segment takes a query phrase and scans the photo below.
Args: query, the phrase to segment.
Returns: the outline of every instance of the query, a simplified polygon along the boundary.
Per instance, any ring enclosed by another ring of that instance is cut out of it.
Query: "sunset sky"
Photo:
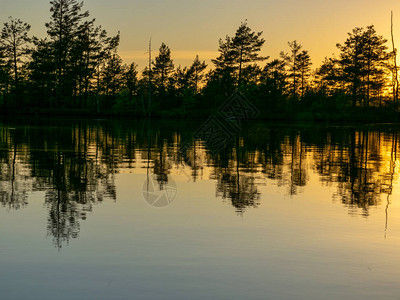
[[[217,57],[218,39],[228,35],[233,35],[241,22],[247,19],[250,27],[255,31],[264,31],[265,45],[262,53],[276,59],[281,51],[287,49],[287,42],[297,39],[310,53],[315,67],[319,66],[325,56],[330,56],[336,52],[336,43],[344,41],[348,32],[357,26],[363,27],[374,24],[379,33],[390,39],[390,11],[393,10],[395,15],[395,31],[398,47],[400,47],[400,1],[392,0],[338,0],[334,1],[326,0],[200,0],[85,0],[85,7],[103,28],[107,29],[111,35],[121,31],[121,44],[118,52],[126,62],[136,61],[142,70],[146,63],[149,37],[153,38],[153,50],[158,50],[161,42],[165,42],[172,50],[172,56],[176,66],[190,64],[196,54],[209,63],[211,58]],[[10,16],[24,20],[32,25],[32,34],[41,37],[45,32],[44,24],[49,18],[49,0],[1,0],[0,18],[3,23]]]

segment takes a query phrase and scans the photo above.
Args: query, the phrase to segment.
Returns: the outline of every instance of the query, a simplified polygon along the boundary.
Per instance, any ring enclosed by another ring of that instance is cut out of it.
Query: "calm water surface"
[[[196,139],[194,134],[201,124],[197,122],[91,121],[63,121],[38,120],[27,122],[0,122],[0,299],[302,299],[400,299],[400,188],[399,183],[400,129],[390,125],[355,127],[245,123],[241,133],[226,141],[223,146]]]

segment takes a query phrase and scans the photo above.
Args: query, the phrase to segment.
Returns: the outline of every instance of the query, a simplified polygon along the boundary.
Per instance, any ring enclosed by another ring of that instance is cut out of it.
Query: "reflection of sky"
[[[203,175],[196,182],[190,179],[191,167],[174,165],[173,157],[176,157],[178,134],[172,134],[173,148],[167,148],[170,144],[164,142],[163,152],[157,147],[151,159],[159,159],[160,153],[171,156],[171,165],[164,156],[163,163],[171,166],[168,172],[177,184],[177,197],[170,206],[160,209],[152,207],[143,199],[142,192],[147,172],[147,152],[145,144],[132,149],[130,160],[124,155],[127,145],[124,131],[131,133],[132,141],[141,139],[129,126],[120,132],[120,126],[114,126],[115,132],[106,126],[98,132],[99,149],[98,160],[95,159],[97,128],[64,130],[64,138],[75,132],[72,149],[59,139],[60,148],[51,148],[58,143],[50,142],[46,151],[69,152],[69,158],[79,153],[71,151],[79,142],[79,137],[92,137],[86,146],[91,150],[85,153],[89,166],[97,165],[101,168],[111,161],[119,162],[115,175],[116,199],[104,198],[104,202],[94,204],[86,220],[79,220],[79,236],[58,251],[52,244],[52,236],[45,237],[49,208],[43,205],[45,194],[41,192],[30,192],[29,177],[32,171],[26,161],[37,148],[41,143],[23,142],[26,137],[36,138],[39,127],[32,127],[23,136],[18,126],[15,133],[3,141],[5,147],[9,143],[9,155],[12,155],[13,141],[18,140],[23,150],[17,153],[16,182],[24,182],[29,198],[27,206],[19,210],[0,209],[0,281],[1,299],[177,299],[308,299],[397,299],[400,289],[398,282],[400,274],[399,248],[400,244],[400,189],[398,177],[399,157],[397,157],[393,191],[388,210],[388,227],[385,240],[386,196],[383,192],[379,203],[368,207],[368,217],[364,217],[361,210],[343,205],[339,197],[332,197],[337,191],[337,184],[324,182],[315,164],[322,158],[331,158],[332,167],[339,164],[335,157],[343,154],[339,145],[348,141],[349,134],[323,144],[325,152],[318,152],[318,148],[307,143],[307,133],[281,136],[283,155],[282,184],[276,179],[268,179],[259,166],[254,174],[261,199],[257,208],[247,207],[245,213],[239,215],[228,199],[216,198],[217,180],[208,179],[214,173],[204,156],[202,148],[196,150],[196,166],[204,165]],[[374,170],[374,181],[381,181],[390,169],[392,134],[376,132],[365,133],[357,131],[353,134],[357,153],[368,153],[368,170]],[[301,158],[301,165],[307,172],[307,185],[298,188],[298,193],[290,198],[288,191],[292,162],[297,169]],[[250,165],[262,157],[261,153],[246,156]],[[45,126],[43,137],[49,137],[55,130]],[[169,134],[155,135],[160,145]],[[269,145],[267,135],[259,135],[266,141],[256,145]],[[193,163],[193,151],[189,151],[186,158]],[[231,173],[235,174],[234,160],[229,163]],[[337,131],[333,130],[324,136],[329,140]],[[111,148],[111,142],[115,151],[103,152],[107,145]],[[242,142],[244,147],[252,140],[250,136]],[[241,177],[249,176],[247,172],[240,170]],[[335,176],[338,170],[332,170],[329,175]],[[99,175],[105,175],[108,171],[103,169]]]
[[[262,205],[255,209],[249,209],[242,217],[233,213],[232,207],[215,198],[215,181],[203,180],[195,184],[177,176],[178,196],[171,206],[163,209],[152,208],[141,198],[141,189],[145,178],[145,174],[121,174],[116,176],[118,202],[108,201],[96,206],[89,220],[82,222],[80,236],[59,252],[51,244],[51,238],[45,238],[46,212],[42,205],[43,193],[33,193],[26,209],[10,212],[0,209],[0,288],[5,299],[134,299],[181,299],[268,299],[302,299],[396,299],[400,291],[398,283],[400,264],[398,253],[400,230],[399,214],[400,204],[393,200],[388,237],[384,240],[385,205],[376,207],[368,218],[350,215],[340,203],[332,203],[327,187],[321,186],[317,175],[312,175],[309,184],[302,193],[292,198],[285,197],[281,189],[268,182],[261,188]],[[398,199],[398,192],[392,199]]]
[[[263,53],[274,58],[279,56],[279,52],[287,49],[287,42],[296,39],[309,51],[315,63],[319,65],[325,56],[329,56],[336,51],[335,44],[344,41],[347,32],[357,26],[375,25],[378,32],[388,38],[390,37],[390,11],[394,9],[397,34],[400,38],[400,2],[393,0],[376,1],[372,0],[331,1],[327,0],[246,0],[203,0],[199,1],[189,0],[85,0],[85,6],[104,28],[114,35],[119,29],[122,35],[121,54],[127,61],[135,60],[142,69],[145,65],[149,36],[153,37],[155,50],[163,41],[172,48],[172,54],[176,64],[189,64],[198,53],[202,59],[211,60],[218,47],[218,39],[228,34],[232,35],[241,22],[247,18],[252,29],[256,31],[264,31],[264,37],[267,42]],[[4,21],[9,15],[26,20],[33,25],[32,33],[41,37],[45,30],[43,24],[49,19],[49,0],[1,0],[2,8],[0,12],[0,20]]]

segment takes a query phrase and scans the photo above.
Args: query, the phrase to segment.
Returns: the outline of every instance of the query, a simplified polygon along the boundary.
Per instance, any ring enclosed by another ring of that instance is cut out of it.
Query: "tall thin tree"
[[[19,102],[21,93],[19,84],[20,82],[20,72],[19,68],[25,57],[28,53],[29,49],[29,45],[32,40],[28,35],[31,27],[30,25],[24,22],[19,19],[14,19],[10,17],[8,22],[4,23],[1,33],[0,40],[0,47],[6,60],[6,63],[12,67],[13,73],[14,82],[14,87],[17,98],[17,102]]]
[[[392,51],[393,59],[392,78],[393,84],[392,82],[393,94],[393,100],[395,107],[396,111],[398,108],[398,103],[399,83],[398,77],[397,56],[397,50],[395,46],[394,35],[394,31],[393,26],[394,28],[393,19],[393,11],[391,11],[391,38],[393,53]]]

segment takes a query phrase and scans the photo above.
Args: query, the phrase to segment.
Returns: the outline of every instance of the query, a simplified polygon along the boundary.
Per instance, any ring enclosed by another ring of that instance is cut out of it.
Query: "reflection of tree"
[[[162,131],[157,130],[153,130],[151,122],[144,124],[147,125],[146,132],[147,133],[146,138],[142,137],[146,141],[146,145],[142,144],[141,150],[142,152],[142,158],[146,161],[147,179],[148,184],[150,181],[149,177],[151,173],[155,175],[157,182],[159,186],[159,190],[164,190],[166,185],[168,184],[170,170],[172,167],[171,155],[170,151],[174,148],[171,146],[171,140],[164,136]]]
[[[297,194],[297,187],[301,187],[306,185],[307,179],[307,175],[306,170],[304,164],[304,150],[303,143],[301,139],[300,135],[298,136],[294,136],[291,142],[291,152],[290,173],[291,175],[290,180],[289,195],[293,195]]]
[[[389,193],[387,187],[392,185],[394,172],[389,169],[389,174],[384,169],[385,158],[382,156],[385,137],[381,132],[357,131],[351,130],[344,136],[344,140],[337,144],[331,140],[331,134],[325,146],[319,152],[315,152],[316,168],[320,174],[323,182],[332,183],[337,183],[338,191],[335,197],[339,197],[343,203],[351,208],[357,207],[363,209],[364,215],[368,215],[368,208],[379,204],[381,200],[381,195]],[[398,146],[392,146],[392,150]]]
[[[18,162],[18,158],[17,156],[19,151],[17,137],[12,138],[11,132],[3,129],[2,134],[3,139],[0,142],[0,148],[2,149],[0,153],[0,202],[2,206],[11,209],[18,209],[27,205],[27,193],[30,188],[31,180],[24,174],[23,170]],[[5,151],[4,149],[9,149],[9,151]]]
[[[279,185],[283,185],[284,169],[283,170],[284,162],[284,156],[286,152],[284,148],[284,140],[281,132],[280,132],[274,128],[270,128],[267,132],[262,132],[261,135],[262,137],[261,144],[258,148],[260,152],[260,158],[259,162],[262,167],[262,173],[266,174],[267,178],[277,181]],[[257,143],[260,144],[260,142]]]
[[[184,160],[185,164],[191,168],[193,181],[196,182],[198,178],[198,177],[203,175],[204,168],[204,164],[206,160],[206,153],[205,153],[203,145],[198,141],[193,141],[190,146],[186,149],[187,151],[183,154],[185,155]]]
[[[309,166],[306,165],[307,157],[313,158],[310,162],[324,184],[336,185],[338,189],[335,197],[339,197],[344,204],[352,209],[359,208],[363,210],[364,215],[368,215],[368,208],[379,204],[383,194],[390,195],[392,189],[395,171],[397,140],[397,133],[391,133],[383,131],[357,130],[353,128],[328,128],[323,126],[311,129],[298,127],[294,130],[289,127],[270,126],[268,129],[260,130],[246,137],[245,143],[251,144],[252,148],[260,150],[260,157],[259,162],[264,174],[278,183],[289,187],[289,195],[297,194],[297,187],[306,185],[309,179],[307,173]],[[384,153],[391,153],[390,157]],[[389,161],[391,166],[386,167]]]
[[[242,213],[249,207],[257,207],[260,203],[259,185],[269,181],[286,188],[291,196],[300,192],[299,188],[308,185],[311,164],[323,184],[337,186],[336,197],[351,210],[361,208],[364,215],[368,215],[369,207],[380,204],[382,196],[386,195],[387,214],[389,213],[390,197],[393,192],[393,183],[396,179],[397,146],[397,133],[380,130],[371,131],[367,129],[315,127],[311,129],[306,127],[251,125],[229,145],[217,153],[208,151],[208,147],[204,142],[192,139],[196,128],[188,129],[184,126],[175,127],[168,123],[137,123],[97,122],[79,122],[73,125],[61,123],[39,124],[40,126],[10,128],[6,126],[0,126],[0,202],[3,207],[18,209],[27,205],[29,192],[45,191],[45,206],[48,210],[48,234],[53,236],[55,245],[59,247],[78,236],[81,224],[95,204],[107,199],[116,200],[115,174],[124,168],[133,169],[139,166],[147,169],[148,174],[155,174],[161,190],[168,182],[169,175],[183,166],[191,169],[191,177],[195,181],[207,174],[216,181],[216,194],[233,205],[238,213]]]
[[[255,178],[251,176],[242,175],[235,173],[230,173],[229,170],[226,170],[218,175],[217,180],[217,196],[221,197],[224,199],[229,199],[231,203],[236,209],[238,213],[243,213],[247,207],[256,207],[259,205],[260,193],[259,193],[255,182]]]
[[[258,191],[255,176],[255,156],[243,150],[243,141],[238,138],[236,140],[236,145],[232,154],[232,158],[226,162],[224,167],[215,166],[215,171],[213,176],[217,181],[216,195],[225,199],[229,199],[239,214],[243,213],[247,207],[257,207],[259,204],[260,194]],[[247,171],[242,173],[243,168]],[[246,158],[242,159],[245,154]]]
[[[57,247],[61,247],[63,242],[69,242],[70,239],[78,236],[80,228],[80,220],[85,220],[88,212],[91,212],[93,204],[103,201],[104,196],[112,199],[116,199],[115,189],[111,175],[101,174],[101,169],[97,166],[96,161],[89,159],[82,159],[81,155],[76,156],[69,153],[64,154],[58,152],[54,154],[51,183],[52,189],[46,192],[46,205],[49,209],[48,226],[48,233],[54,237],[54,242]]]
[[[168,158],[168,154],[164,142],[162,141],[159,146],[158,145],[156,149],[154,149],[154,174],[156,175],[157,181],[159,185],[160,190],[164,190],[165,187],[168,183],[168,177],[169,171],[172,166],[170,165],[170,161]]]
[[[46,191],[45,202],[49,210],[48,225],[48,233],[54,237],[54,243],[57,247],[61,247],[63,243],[79,235],[80,221],[86,219],[86,213],[92,210],[92,205],[101,201],[105,198],[116,199],[116,195],[113,174],[114,159],[112,158],[104,163],[92,153],[93,143],[93,132],[87,128],[78,126],[72,129],[68,128],[43,128],[39,131],[24,128],[23,130],[17,129],[10,135],[2,136],[2,148],[8,148],[7,156],[1,153],[0,166],[1,170],[0,187],[0,196],[3,206],[7,205],[15,210],[27,203],[27,191]],[[17,147],[17,141],[21,141]],[[103,149],[104,145],[99,148]]]
[[[398,142],[397,137],[397,133],[394,133],[392,138],[392,142],[390,154],[390,160],[389,173],[385,175],[385,176],[384,180],[387,182],[384,188],[384,191],[387,195],[385,212],[386,216],[385,225],[385,239],[386,237],[388,228],[389,216],[390,196],[392,195],[393,191],[393,187],[394,175],[396,170],[397,152],[397,146]]]

